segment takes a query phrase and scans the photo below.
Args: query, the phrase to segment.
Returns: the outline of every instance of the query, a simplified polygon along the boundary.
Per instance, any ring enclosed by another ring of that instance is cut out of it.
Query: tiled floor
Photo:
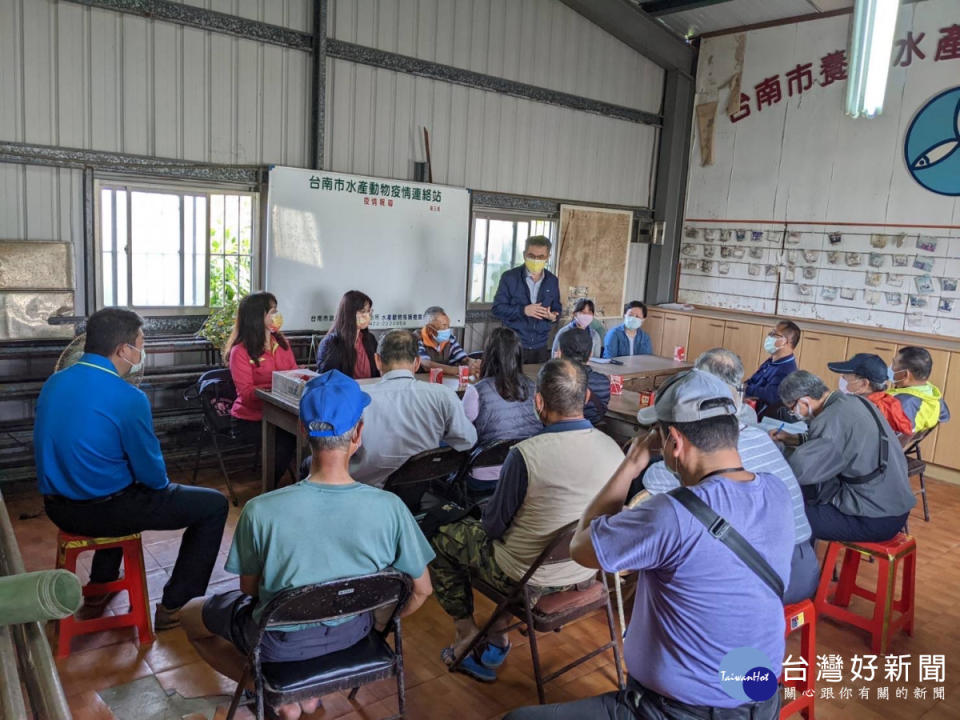
[[[133,628],[75,639],[71,656],[58,662],[61,680],[77,720],[222,720],[233,684],[202,662],[179,629],[160,633],[152,646],[139,648]],[[960,656],[960,609],[956,602],[960,581],[956,555],[960,541],[955,529],[960,523],[960,487],[928,480],[933,520],[927,524],[918,516],[910,522],[919,547],[916,629],[914,637],[898,636],[890,652],[911,655],[915,664],[920,653],[946,654],[945,701],[933,700],[930,688],[926,699],[895,700],[893,687],[890,701],[850,699],[832,699],[817,700],[818,720],[895,718],[932,720],[960,717],[960,681],[955,663]],[[438,656],[451,639],[451,623],[431,597],[420,611],[404,622],[408,719],[486,720],[501,717],[506,710],[537,701],[525,637],[514,634],[515,649],[495,685],[484,685],[448,672]],[[32,494],[5,498],[28,571],[54,567],[56,529],[43,514],[40,499]],[[395,684],[385,681],[363,688],[354,702],[348,701],[345,693],[324,697],[324,707],[311,717],[348,720],[375,720],[397,712]],[[548,701],[570,700],[614,689],[615,675],[609,654],[592,660],[548,686]],[[588,648],[606,634],[605,621],[595,617],[542,638],[541,649],[545,668],[557,668],[569,661],[579,648]],[[178,532],[150,532],[143,534],[151,600],[156,603],[179,548]],[[822,620],[817,627],[818,653],[836,653],[849,660],[856,653],[869,653],[865,634]],[[222,569],[239,510],[232,508],[209,593],[237,587],[237,580]],[[258,480],[251,471],[238,487],[242,499],[258,491]],[[78,563],[82,581],[89,570],[89,555]],[[210,472],[200,479],[218,488],[218,476]],[[491,610],[487,601],[478,599],[480,617]],[[124,599],[117,598],[109,611],[125,608]],[[788,650],[798,652],[795,639]],[[867,565],[865,577],[875,571]],[[237,717],[251,717],[243,710]]]

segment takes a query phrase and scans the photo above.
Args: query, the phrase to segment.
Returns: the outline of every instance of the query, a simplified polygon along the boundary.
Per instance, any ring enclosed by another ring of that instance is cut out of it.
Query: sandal
[[[480,661],[483,666],[490,669],[497,669],[503,664],[507,656],[512,648],[512,644],[508,642],[505,647],[501,647],[487,641],[480,656]]]
[[[481,682],[491,683],[496,681],[497,675],[495,671],[483,665],[480,660],[476,648],[456,666],[455,670],[471,677]],[[444,649],[441,653],[441,658],[448,667],[452,666],[455,658],[452,645]]]

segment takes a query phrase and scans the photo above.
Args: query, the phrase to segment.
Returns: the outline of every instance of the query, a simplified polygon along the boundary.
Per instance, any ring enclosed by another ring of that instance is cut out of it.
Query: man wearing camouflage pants
[[[431,541],[438,555],[430,567],[435,593],[443,609],[454,619],[456,632],[453,645],[444,650],[443,657],[448,664],[468,646],[479,630],[473,619],[473,596],[470,580],[471,569],[486,582],[505,593],[512,590],[559,530],[579,518],[594,494],[614,472],[625,456],[615,442],[582,417],[588,396],[585,368],[567,360],[550,360],[539,372],[534,403],[545,429],[512,448],[502,468],[497,487],[480,520],[469,518],[440,527]],[[479,681],[495,682],[497,668],[503,663],[511,647],[506,633],[494,630],[457,668]],[[565,589],[594,580],[597,573],[570,561],[540,567],[530,581],[541,593]]]

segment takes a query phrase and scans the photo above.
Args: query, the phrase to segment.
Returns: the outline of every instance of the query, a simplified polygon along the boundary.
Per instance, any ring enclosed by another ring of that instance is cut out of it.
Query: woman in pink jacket
[[[270,389],[272,385],[272,373],[276,370],[292,370],[298,367],[289,343],[280,331],[283,317],[278,313],[276,296],[267,292],[248,294],[240,301],[235,325],[225,349],[237,395],[230,412],[235,419],[240,436],[247,442],[258,447],[261,442],[262,401],[254,394],[257,388]],[[296,454],[296,437],[277,428],[274,473],[277,484]]]

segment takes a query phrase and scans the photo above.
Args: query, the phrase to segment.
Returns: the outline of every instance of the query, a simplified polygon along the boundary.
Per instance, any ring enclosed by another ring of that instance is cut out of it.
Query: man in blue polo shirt
[[[781,381],[798,368],[793,354],[799,342],[801,333],[799,327],[791,321],[782,321],[765,336],[763,348],[770,356],[745,383],[745,396],[757,399],[756,411],[759,419],[768,416],[776,418],[782,407],[778,391]]]
[[[86,536],[122,536],[149,530],[185,530],[178,557],[155,614],[155,629],[163,630],[178,626],[181,607],[190,599],[204,594],[216,559],[228,511],[227,499],[218,491],[169,483],[146,395],[122,378],[144,364],[142,320],[135,312],[110,307],[95,313],[87,320],[84,353],[76,364],[51,376],[44,385],[37,402],[34,432],[34,447],[39,490],[43,495],[47,516],[63,531]],[[115,548],[95,552],[89,579],[93,585],[118,579],[123,549]],[[78,615],[85,619],[101,615],[116,592],[87,597]]]
[[[545,269],[552,247],[551,241],[546,236],[531,236],[526,239],[524,254],[524,265],[508,270],[501,275],[491,311],[506,326],[514,330],[521,340],[524,363],[544,363],[550,359],[550,349],[547,344],[547,339],[562,310],[557,276]]]
[[[784,617],[780,594],[789,577],[794,536],[788,488],[769,473],[745,471],[738,453],[736,407],[725,384],[714,376],[695,370],[679,375],[660,389],[655,403],[657,428],[634,440],[627,457],[585,511],[571,543],[571,558],[582,565],[611,572],[639,570],[634,607],[624,644],[629,677],[627,689],[565,704],[521,709],[508,714],[504,720],[571,720],[585,718],[656,720],[775,720],[779,714],[778,680],[784,652]],[[668,469],[679,476],[683,489],[651,497],[633,509],[623,508],[631,482],[650,461],[650,447],[658,440]],[[708,529],[683,500],[703,504],[735,530],[759,556],[756,573]]]
[[[311,448],[311,469],[305,481],[250,499],[240,516],[226,565],[228,571],[240,575],[240,589],[191,602],[184,612],[184,629],[200,655],[218,671],[239,682],[257,634],[261,614],[271,599],[284,590],[377,572],[390,566],[413,578],[412,594],[400,616],[412,614],[432,592],[427,566],[435,554],[399,496],[355,481],[349,473],[349,459],[360,446],[364,424],[361,417],[371,399],[354,380],[334,369],[308,382],[300,401],[300,419]],[[259,645],[263,662],[290,662],[322,656],[354,645],[368,635],[375,619],[366,614],[320,624],[268,631]],[[318,698],[274,708],[275,715],[292,719],[316,710]]]

